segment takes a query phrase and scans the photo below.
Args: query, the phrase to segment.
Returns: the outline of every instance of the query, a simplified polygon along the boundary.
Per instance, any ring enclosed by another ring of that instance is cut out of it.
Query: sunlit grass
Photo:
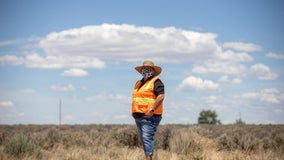
[[[49,125],[2,125],[0,128],[0,160],[4,160],[8,159],[15,160],[36,160],[40,159],[57,160],[144,160],[145,158],[137,134],[135,125],[65,125],[61,126]],[[157,160],[265,160],[269,159],[278,160],[283,159],[284,141],[284,125],[184,125],[160,125],[155,138],[155,148],[154,159]],[[25,145],[27,150],[20,151],[11,149],[13,145],[17,146],[19,144],[25,147]],[[28,147],[32,145],[32,150]]]

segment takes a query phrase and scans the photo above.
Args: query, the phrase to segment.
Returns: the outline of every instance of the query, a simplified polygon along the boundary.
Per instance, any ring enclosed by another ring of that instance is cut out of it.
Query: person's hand
[[[150,110],[144,115],[148,118],[151,118],[152,117],[154,113]]]

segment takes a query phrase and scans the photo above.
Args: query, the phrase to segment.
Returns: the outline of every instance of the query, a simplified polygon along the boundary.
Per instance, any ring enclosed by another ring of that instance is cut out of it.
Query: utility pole
[[[61,124],[61,104],[62,106],[61,97],[59,100],[59,127]]]

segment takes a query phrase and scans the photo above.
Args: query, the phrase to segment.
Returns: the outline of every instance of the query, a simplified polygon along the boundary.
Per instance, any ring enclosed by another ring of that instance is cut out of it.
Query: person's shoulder
[[[155,77],[156,79],[156,81],[161,81],[162,83],[162,79],[159,77]]]
[[[137,80],[134,86],[135,89],[140,87],[141,83],[142,84],[141,80]]]
[[[162,80],[158,77],[157,78],[155,81],[155,83],[162,83],[163,84]]]
[[[135,83],[135,84],[142,83],[142,80],[137,80]]]

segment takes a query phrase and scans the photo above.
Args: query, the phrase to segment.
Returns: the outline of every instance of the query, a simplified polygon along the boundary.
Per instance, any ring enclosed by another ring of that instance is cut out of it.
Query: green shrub
[[[21,134],[15,136],[5,145],[4,152],[6,152],[6,153],[16,157],[22,157],[27,155],[29,156],[33,155],[37,157],[37,158],[41,158],[42,156],[41,152],[34,143],[33,143],[25,136]]]
[[[234,147],[234,143],[232,139],[232,137],[231,139],[228,135],[225,134],[221,135],[221,136],[217,138],[217,144],[218,150],[227,150],[229,151],[233,149]]]
[[[157,132],[155,136],[155,148],[159,149],[168,150],[170,147],[170,140],[172,137],[172,130],[171,132],[172,126],[168,125],[163,125],[165,126],[159,126]]]
[[[47,129],[47,133],[41,135],[44,136],[40,138],[42,138],[40,141],[40,146],[45,149],[50,149],[54,147],[58,144],[60,143],[61,137],[60,133],[58,129],[54,127]]]
[[[5,133],[0,131],[0,145],[2,145],[4,143],[5,139]]]
[[[130,148],[138,147],[140,144],[136,127],[134,126],[126,126],[128,127],[123,127],[119,129],[114,133],[112,137],[113,137],[115,141],[119,143],[121,145],[126,146]]]
[[[176,152],[174,153],[188,155],[194,153],[198,153],[202,152],[203,148],[203,147],[199,140],[199,135],[195,132],[188,128],[181,128],[181,129],[173,131],[171,135],[175,135],[170,138],[170,145],[169,147],[171,152]]]

